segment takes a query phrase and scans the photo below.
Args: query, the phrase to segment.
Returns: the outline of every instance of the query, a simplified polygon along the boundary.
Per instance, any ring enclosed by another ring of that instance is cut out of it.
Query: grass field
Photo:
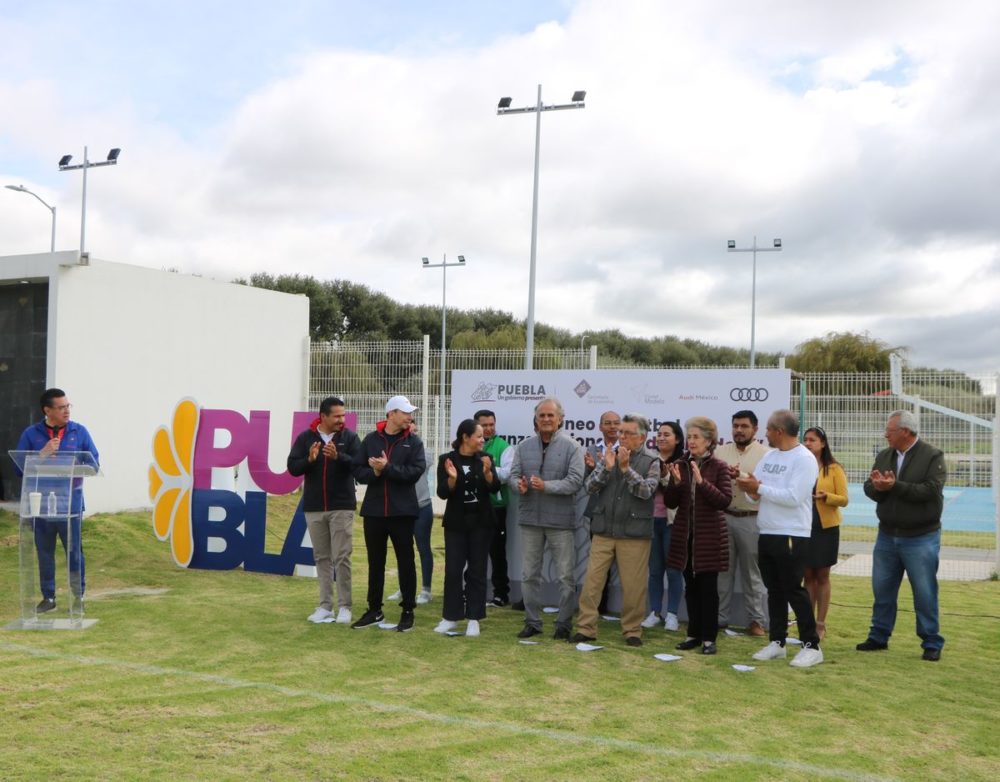
[[[603,650],[586,655],[545,635],[537,647],[517,644],[521,615],[509,609],[491,609],[480,639],[442,637],[430,631],[439,618],[443,560],[439,527],[435,527],[435,600],[417,611],[417,628],[407,634],[305,622],[316,603],[316,581],[248,573],[183,570],[172,565],[167,545],[154,540],[148,515],[123,513],[89,519],[84,530],[88,567],[88,616],[99,618],[97,626],[78,632],[4,631],[0,634],[0,776],[6,780],[63,779],[149,780],[336,779],[562,780],[593,779],[811,780],[816,779],[996,780],[999,773],[1000,582],[941,583],[942,630],[947,639],[941,663],[922,662],[910,610],[903,610],[889,652],[868,654],[853,651],[867,629],[871,597],[867,579],[835,577],[825,664],[801,672],[782,663],[760,663],[751,674],[732,670],[762,644],[748,638],[722,638],[714,659],[687,653],[680,663],[660,663],[651,655],[672,650],[679,636],[647,630],[645,647],[626,648],[613,623],[601,623]],[[16,618],[16,518],[0,513],[0,619]],[[366,574],[363,540],[357,528],[354,564],[355,615],[362,611]]]

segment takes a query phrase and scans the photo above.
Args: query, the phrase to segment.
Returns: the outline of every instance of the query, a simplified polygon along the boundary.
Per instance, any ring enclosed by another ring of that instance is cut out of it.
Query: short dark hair
[[[745,418],[749,419],[754,427],[758,427],[758,419],[755,413],[751,410],[740,410],[733,414],[732,419],[733,423],[737,419]]]
[[[53,407],[53,402],[55,399],[62,398],[66,396],[65,392],[61,389],[57,388],[49,388],[44,391],[40,398],[40,407],[44,413],[44,408]]]
[[[481,417],[491,417],[496,419],[496,415],[493,411],[486,409],[482,409],[473,414],[473,419],[478,422]]]
[[[341,407],[345,407],[344,401],[338,397],[332,396],[324,398],[320,404],[319,411],[321,415],[327,415],[331,412],[332,408],[337,406]]]

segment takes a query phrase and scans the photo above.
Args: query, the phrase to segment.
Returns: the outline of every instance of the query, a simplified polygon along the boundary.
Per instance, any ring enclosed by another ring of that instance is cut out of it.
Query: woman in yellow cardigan
[[[841,508],[848,504],[847,478],[843,468],[833,457],[825,431],[818,427],[811,427],[804,432],[803,443],[816,457],[820,469],[813,497],[813,521],[804,581],[812,601],[819,637],[824,639],[826,632],[825,622],[831,598],[830,569],[838,561],[839,535],[839,526],[841,522]]]

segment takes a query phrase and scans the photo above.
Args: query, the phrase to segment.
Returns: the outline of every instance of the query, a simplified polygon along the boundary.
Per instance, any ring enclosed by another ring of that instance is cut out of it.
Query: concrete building
[[[147,472],[151,461],[151,438],[159,425],[168,424],[177,401],[192,396],[202,407],[273,411],[272,421],[287,428],[293,411],[307,409],[309,356],[309,299],[200,277],[97,260],[71,251],[0,257],[0,477],[5,501],[17,499],[20,484],[6,451],[14,448],[21,430],[41,416],[37,401],[45,387],[63,387],[73,404],[72,417],[88,427],[100,451],[104,477],[91,480],[85,490],[88,513],[150,506]],[[289,431],[275,431],[275,441],[289,437]],[[270,467],[283,471],[283,458]]]

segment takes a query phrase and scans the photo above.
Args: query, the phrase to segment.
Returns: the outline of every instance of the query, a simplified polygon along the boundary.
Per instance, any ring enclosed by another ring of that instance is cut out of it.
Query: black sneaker
[[[396,628],[397,632],[406,632],[412,630],[414,625],[414,610],[403,610],[399,621]]]
[[[56,601],[52,598],[43,598],[36,607],[35,612],[37,614],[45,613],[56,608]]]
[[[626,638],[626,644],[630,647],[642,647],[643,643],[640,637],[635,636],[631,636]]]
[[[553,637],[554,640],[558,640],[569,641],[571,636],[570,628],[564,626],[556,627]]]
[[[888,642],[880,642],[868,637],[866,640],[856,645],[856,650],[864,652],[888,650]]]
[[[542,629],[533,627],[529,625],[526,625],[518,632],[517,637],[521,639],[526,639],[542,633]]]
[[[503,607],[508,605],[509,601],[506,597],[494,596],[491,601],[491,605],[497,607]]]
[[[384,613],[380,610],[373,610],[369,609],[356,621],[351,626],[352,629],[360,629],[376,625],[384,621]]]

